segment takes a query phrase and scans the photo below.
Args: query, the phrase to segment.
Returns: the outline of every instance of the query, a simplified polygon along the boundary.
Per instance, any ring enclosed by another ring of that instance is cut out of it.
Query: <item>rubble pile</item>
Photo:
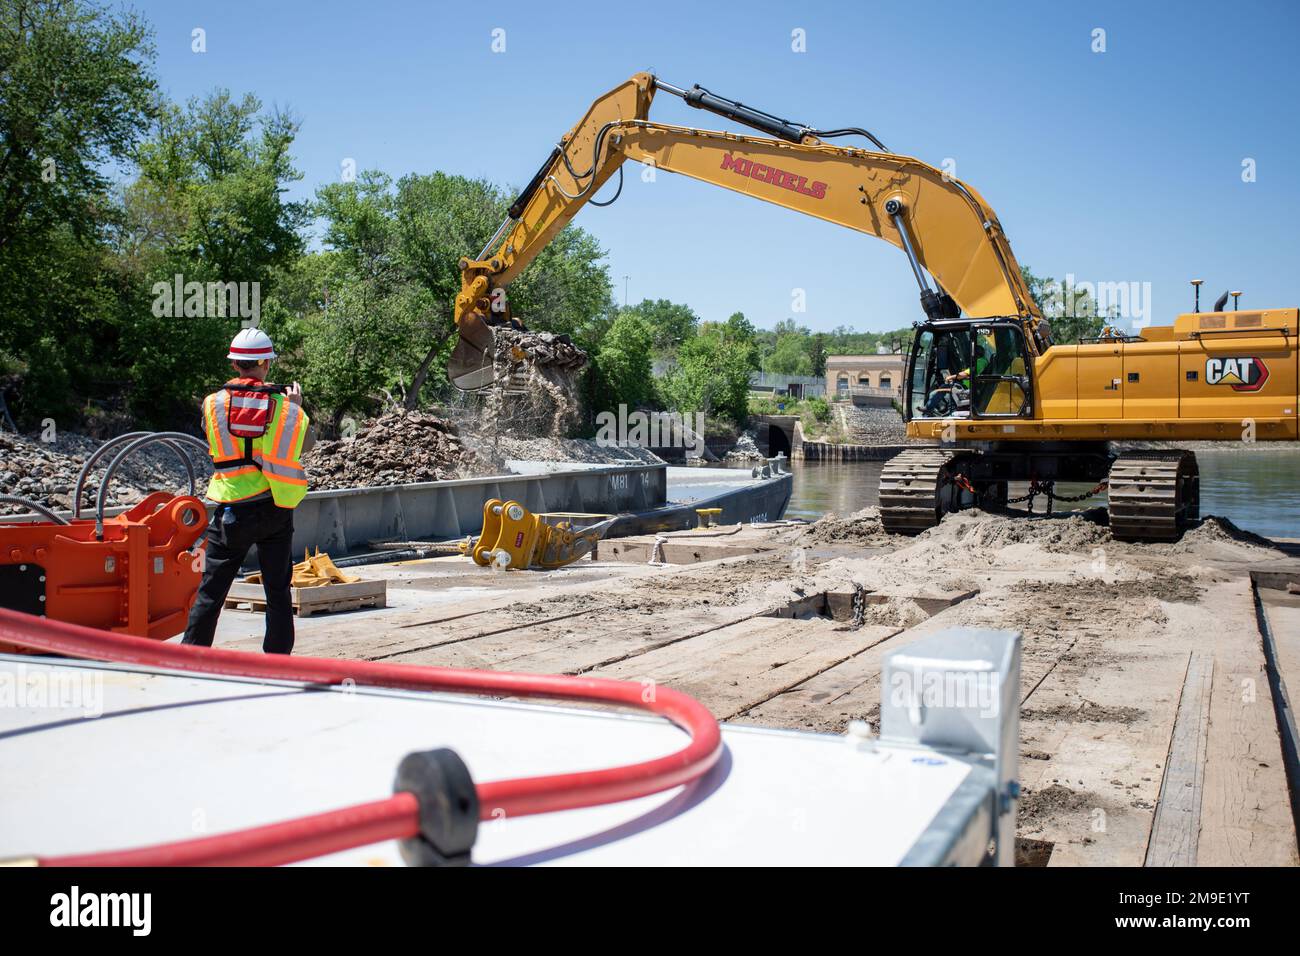
[[[61,430],[53,441],[44,441],[39,437],[0,432],[0,494],[20,496],[57,511],[69,510],[76,480],[87,457],[102,444],[100,440]],[[106,508],[132,505],[153,490],[188,491],[186,471],[174,452],[165,447],[151,447],[137,451],[119,468],[106,500]],[[100,479],[112,456],[98,461],[83,490],[82,505],[93,507]],[[198,494],[203,494],[211,468],[206,456],[200,453],[193,456]],[[29,510],[17,504],[0,503],[0,514],[18,514]]]
[[[474,473],[478,475],[509,473],[508,462],[512,460],[536,462],[573,462],[599,464],[636,463],[641,464],[658,464],[663,460],[650,450],[634,445],[604,445],[591,439],[551,438],[523,438],[479,433],[475,432],[464,435],[465,444],[477,454]]]
[[[724,459],[728,462],[761,462],[766,460],[766,456],[762,453],[756,441],[757,434],[755,430],[751,429],[741,433],[738,437],[735,444],[727,453]]]
[[[370,420],[351,438],[319,442],[302,457],[312,491],[383,485],[406,484],[463,477],[473,472],[476,456],[463,442],[455,425],[434,415],[416,411],[394,411]]]
[[[523,436],[561,437],[566,433],[578,414],[577,378],[588,359],[586,353],[572,343],[568,336],[498,327],[494,332],[494,351],[493,360],[495,384],[487,391],[483,419],[485,432]]]

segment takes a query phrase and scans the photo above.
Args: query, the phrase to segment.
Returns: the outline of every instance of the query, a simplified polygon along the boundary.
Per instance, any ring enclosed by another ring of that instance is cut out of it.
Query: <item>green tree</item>
[[[748,414],[748,395],[750,374],[754,371],[752,339],[747,339],[741,329],[729,324],[703,323],[696,334],[683,342],[678,351],[676,364],[659,383],[665,406],[673,410],[688,413],[700,412],[742,426]]]
[[[724,333],[730,341],[736,344],[744,349],[746,361],[750,369],[756,371],[761,368],[760,351],[757,328],[745,317],[744,312],[735,312],[728,319],[724,325]]]
[[[808,342],[808,352],[812,376],[824,377],[826,373],[826,362],[827,358],[826,337],[823,333],[817,333]]]
[[[700,320],[694,311],[688,306],[664,299],[652,300],[647,299],[628,308],[646,323],[653,333],[653,348],[661,355],[669,353],[684,342],[695,332]]]
[[[284,199],[285,188],[300,177],[289,152],[300,124],[283,111],[262,112],[262,103],[250,94],[237,101],[224,89],[181,106],[168,105],[160,111],[154,132],[136,151],[141,175],[126,190],[118,249],[123,262],[133,264],[123,290],[125,318],[120,334],[136,417],[153,424],[197,417],[194,404],[199,395],[227,376],[226,347],[244,319],[260,319],[261,302],[273,292],[273,278],[294,265],[304,248],[301,233],[309,214],[308,205]],[[200,316],[182,314],[170,291],[179,275],[183,283],[219,284],[232,291],[242,285],[240,304],[251,313],[241,317],[221,295],[206,297]]]
[[[109,174],[114,164],[124,161],[149,124],[157,84],[152,71],[154,50],[151,32],[134,12],[114,13],[93,4],[71,0],[0,0],[0,316],[0,366],[21,378],[14,409],[29,426],[49,414],[65,420],[75,412],[74,393],[91,393],[98,381],[114,375],[111,337],[97,336],[92,317],[113,313],[119,278],[111,269],[104,236],[118,218]]]
[[[67,226],[79,240],[96,237],[101,221],[96,214],[109,193],[108,165],[125,157],[148,125],[156,83],[151,71],[154,54],[152,35],[135,13],[114,14],[86,2],[47,0],[0,0],[0,251],[22,243],[37,245],[55,228]]]
[[[771,353],[764,359],[763,366],[764,371],[778,375],[805,376],[812,374],[812,362],[807,350],[805,337],[798,334],[787,334],[780,337]]]
[[[594,356],[590,375],[594,378],[592,403],[592,411],[615,410],[622,403],[633,409],[649,405],[654,397],[651,351],[653,335],[648,325],[635,312],[623,311],[614,321]]]

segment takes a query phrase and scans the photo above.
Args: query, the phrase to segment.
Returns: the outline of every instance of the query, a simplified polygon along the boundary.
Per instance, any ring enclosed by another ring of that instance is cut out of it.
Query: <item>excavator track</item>
[[[879,493],[881,524],[890,533],[914,535],[938,524],[944,514],[962,507],[963,491],[950,480],[960,471],[956,466],[971,451],[936,448],[922,448],[903,451],[885,463],[879,480]]]
[[[1108,482],[1110,528],[1115,539],[1128,541],[1149,540],[1170,541],[1178,539],[1188,524],[1199,519],[1199,472],[1194,452],[1176,450],[1168,452],[1138,452],[1119,455],[1111,465]]]

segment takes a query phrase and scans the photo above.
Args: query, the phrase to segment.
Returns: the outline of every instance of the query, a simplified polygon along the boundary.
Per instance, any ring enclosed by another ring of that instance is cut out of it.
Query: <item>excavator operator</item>
[[[994,350],[986,335],[982,334],[977,339],[973,361],[965,368],[959,371],[947,373],[943,377],[944,386],[933,389],[925,406],[924,412],[927,417],[938,417],[964,407],[969,408],[969,404],[972,385],[972,368],[975,377],[984,374],[991,362]]]

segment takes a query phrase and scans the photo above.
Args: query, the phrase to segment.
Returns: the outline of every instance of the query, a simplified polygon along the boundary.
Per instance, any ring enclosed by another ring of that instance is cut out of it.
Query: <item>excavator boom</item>
[[[578,123],[564,136],[514,203],[498,232],[476,258],[461,260],[462,290],[456,299],[455,318],[460,336],[448,370],[453,383],[466,391],[486,387],[496,381],[497,331],[523,328],[511,313],[505,288],[628,160],[701,180],[882,239],[904,251],[920,288],[923,310],[932,320],[964,313],[980,317],[1013,317],[1036,323],[1038,312],[996,216],[975,190],[923,161],[887,152],[869,132],[855,128],[822,132],[696,88],[682,90],[642,72],[597,99]],[[687,103],[771,134],[769,138],[654,123],[646,118],[657,89],[679,96]],[[879,148],[873,150],[831,145],[824,137],[861,134]]]

